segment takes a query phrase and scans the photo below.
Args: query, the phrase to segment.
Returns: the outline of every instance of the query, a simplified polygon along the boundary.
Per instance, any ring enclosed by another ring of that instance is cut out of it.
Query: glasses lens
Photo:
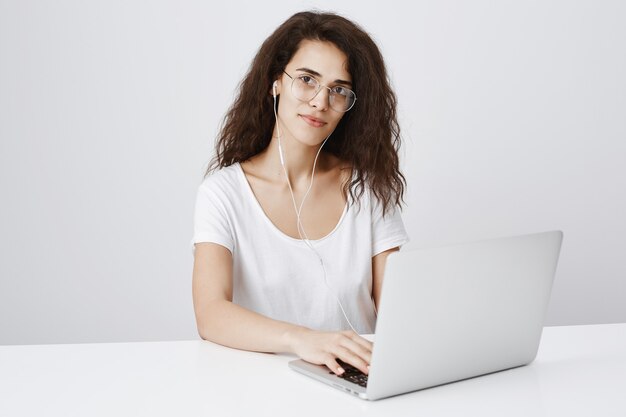
[[[292,92],[295,97],[300,100],[305,101],[309,101],[313,99],[317,93],[319,88],[319,84],[316,79],[306,75],[302,75],[294,79],[292,83]]]
[[[338,86],[331,89],[330,98],[330,104],[333,109],[340,112],[345,112],[351,109],[354,104],[356,100],[356,96],[354,92],[348,89],[343,87]]]
[[[301,76],[294,78],[292,82],[292,93],[298,100],[305,101],[310,101],[317,95],[320,89],[320,83],[314,78],[307,75],[301,75]],[[353,91],[341,86],[330,87],[329,100],[330,107],[339,112],[346,112],[352,108],[356,100],[356,96]]]

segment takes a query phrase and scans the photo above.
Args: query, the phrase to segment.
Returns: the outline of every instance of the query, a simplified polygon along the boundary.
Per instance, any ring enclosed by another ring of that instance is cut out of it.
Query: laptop
[[[561,230],[541,233],[487,240],[477,242],[391,253],[387,259],[369,375],[365,378],[358,370],[347,370],[342,377],[334,375],[324,366],[315,365],[299,359],[288,363],[292,369],[364,399],[375,400],[525,365],[533,361],[537,354],[563,236]]]

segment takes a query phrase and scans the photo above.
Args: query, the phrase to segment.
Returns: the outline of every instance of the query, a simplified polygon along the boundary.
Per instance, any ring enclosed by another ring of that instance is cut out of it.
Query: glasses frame
[[[300,101],[304,102],[308,102],[314,99],[324,87],[329,90],[329,107],[337,112],[343,113],[347,112],[353,108],[357,100],[356,93],[352,90],[346,87],[342,87],[351,92],[354,96],[354,101],[348,109],[344,110],[337,110],[332,106],[330,96],[337,94],[333,92],[332,88],[320,83],[318,79],[311,75],[305,75],[315,80],[318,84],[318,88],[314,95],[308,100],[303,100],[297,97],[293,92],[294,84],[296,80],[302,76],[293,77],[284,70],[283,69],[283,73],[285,74],[292,80],[291,85],[291,91],[294,96]]]

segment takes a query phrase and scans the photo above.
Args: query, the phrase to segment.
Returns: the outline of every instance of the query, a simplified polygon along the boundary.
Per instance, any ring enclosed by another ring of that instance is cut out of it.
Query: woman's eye
[[[332,89],[332,91],[336,94],[343,95],[347,95],[347,91],[344,87],[338,86],[337,86]]]
[[[299,78],[306,84],[309,85],[314,85],[316,84],[316,80],[310,76],[304,75]]]

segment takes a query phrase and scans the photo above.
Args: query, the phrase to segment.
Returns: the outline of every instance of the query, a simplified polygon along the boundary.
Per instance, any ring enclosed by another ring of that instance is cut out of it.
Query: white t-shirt
[[[321,264],[316,254],[302,241],[284,234],[271,222],[256,199],[239,162],[208,175],[199,187],[196,202],[192,255],[198,242],[211,242],[224,246],[233,254],[233,302],[268,317],[305,326],[312,329],[332,331],[350,329],[341,311],[338,297],[351,323],[359,333],[374,333],[376,317],[372,297],[372,257],[386,250],[403,245],[409,240],[398,210],[389,211],[383,219],[381,207],[367,189],[361,199],[361,205],[348,204],[335,228],[324,238],[310,241],[323,260],[326,271],[327,286]]]

